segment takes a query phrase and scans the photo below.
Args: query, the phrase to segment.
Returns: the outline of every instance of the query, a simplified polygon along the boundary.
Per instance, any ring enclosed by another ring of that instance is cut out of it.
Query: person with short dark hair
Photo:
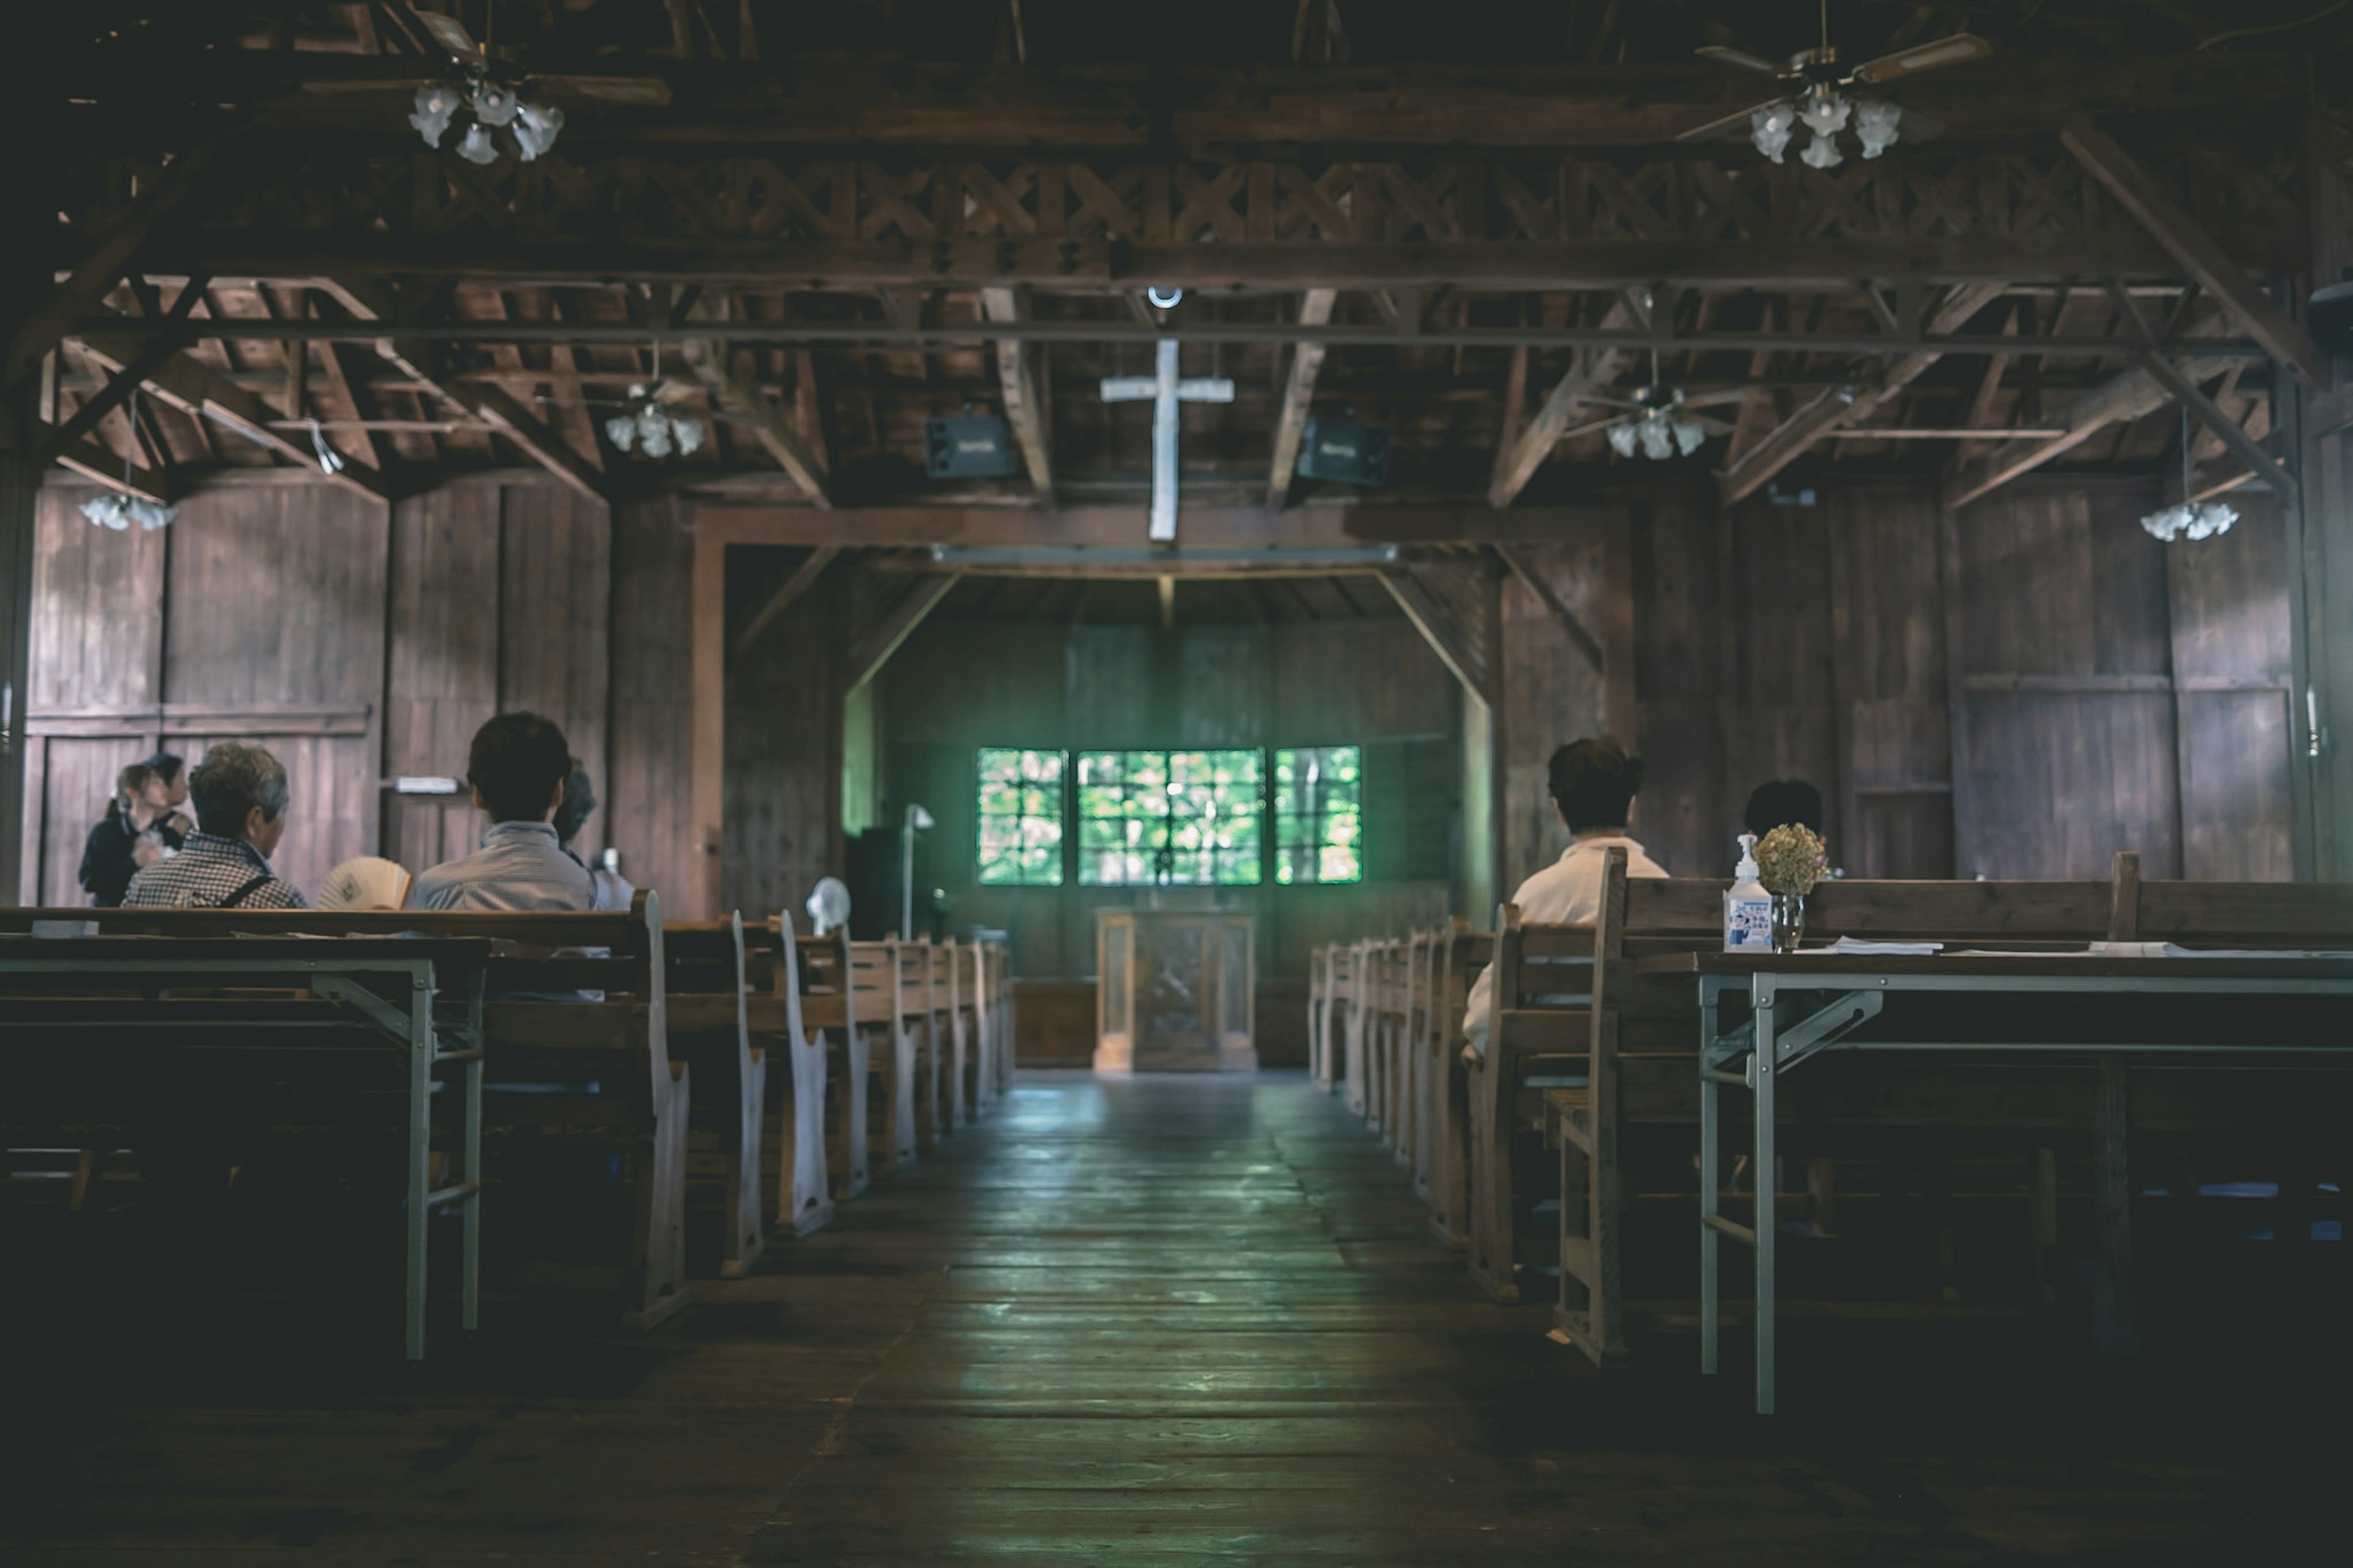
[[[409,907],[419,910],[583,910],[596,908],[596,889],[585,867],[565,851],[552,820],[563,807],[573,761],[563,732],[552,721],[530,712],[494,716],[478,730],[471,745],[467,775],[475,805],[491,818],[477,852],[422,873],[410,888]]]
[[[1629,877],[1662,878],[1668,875],[1627,832],[1634,800],[1644,781],[1643,761],[1629,755],[1619,742],[1606,735],[1579,740],[1556,750],[1548,765],[1548,788],[1556,814],[1572,838],[1556,863],[1539,870],[1520,885],[1512,900],[1528,924],[1565,925],[1588,924],[1599,917],[1606,853],[1613,847],[1627,850]],[[1489,973],[1483,971],[1472,988],[1463,1024],[1469,1055],[1484,1056],[1493,989]]]
[[[107,813],[89,832],[78,879],[96,907],[118,907],[137,871],[177,853],[193,824],[176,809],[186,801],[188,791],[181,756],[162,751],[122,770]]]
[[[188,790],[195,809],[195,826],[175,855],[143,868],[132,879],[122,900],[125,907],[294,909],[305,907],[301,894],[273,873],[269,858],[282,839],[288,824],[289,784],[285,767],[265,748],[225,742],[212,747],[188,778]]]
[[[1744,816],[1745,830],[1761,838],[1775,827],[1791,824],[1803,826],[1819,837],[1824,832],[1825,816],[1823,798],[1819,789],[1808,781],[1795,779],[1764,783],[1752,791]]]
[[[607,863],[589,865],[580,854],[574,841],[599,803],[581,759],[570,759],[570,773],[566,780],[563,803],[555,813],[552,823],[565,852],[588,870],[596,893],[595,908],[601,910],[626,910],[630,908],[636,889],[617,870],[617,855],[607,849]]]

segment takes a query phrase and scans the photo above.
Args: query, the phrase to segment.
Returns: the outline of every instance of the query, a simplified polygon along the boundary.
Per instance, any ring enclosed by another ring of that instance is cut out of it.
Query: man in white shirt
[[[1587,738],[1559,748],[1549,760],[1549,792],[1560,819],[1571,833],[1571,842],[1557,862],[1533,874],[1511,899],[1526,924],[1571,925],[1590,923],[1599,918],[1605,855],[1613,847],[1626,849],[1629,877],[1662,878],[1669,876],[1626,831],[1633,800],[1642,783],[1645,764],[1609,736]],[[1467,1056],[1484,1057],[1492,997],[1492,972],[1482,972],[1470,992],[1463,1025]]]
[[[475,805],[491,819],[477,852],[418,875],[412,888],[409,908],[429,910],[588,910],[596,908],[596,891],[587,870],[563,848],[550,819],[563,802],[571,759],[566,740],[554,723],[533,713],[519,712],[496,716],[480,728],[471,745],[468,773]]]

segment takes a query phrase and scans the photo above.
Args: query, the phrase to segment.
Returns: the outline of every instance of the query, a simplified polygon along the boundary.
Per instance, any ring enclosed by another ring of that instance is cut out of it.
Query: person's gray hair
[[[258,805],[266,820],[275,820],[285,812],[289,797],[288,775],[282,764],[267,749],[234,742],[214,744],[189,777],[188,785],[200,831],[218,837],[234,838],[242,837],[249,812]]]

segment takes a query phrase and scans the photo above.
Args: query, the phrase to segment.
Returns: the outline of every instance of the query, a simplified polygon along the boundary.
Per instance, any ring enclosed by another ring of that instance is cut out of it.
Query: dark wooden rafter
[[[2147,228],[2193,280],[2221,302],[2245,331],[2315,391],[2327,391],[2331,384],[2331,365],[2305,331],[2189,214],[2153,174],[2085,115],[2076,115],[2062,126],[2061,141],[2118,203]]]
[[[1305,425],[1312,410],[1314,389],[1326,352],[1322,343],[1303,340],[1294,346],[1285,379],[1283,396],[1273,436],[1268,490],[1269,504],[1280,510],[1287,501]],[[1310,289],[1302,295],[1298,321],[1303,325],[1320,325],[1329,321],[1338,292],[1331,289]]]
[[[142,384],[156,395],[201,422],[206,418],[227,426],[248,440],[315,471],[319,468],[314,452],[274,427],[274,416],[266,405],[220,371],[180,351],[151,368]],[[89,357],[118,374],[138,359],[142,344],[133,337],[90,336],[80,340]],[[380,475],[347,467],[322,479],[376,500],[389,500],[390,493]],[[126,328],[137,325],[133,319],[125,318]]]
[[[1509,437],[1508,458],[1499,458],[1488,495],[1489,504],[1499,510],[1508,507],[1549,457],[1586,401],[1615,381],[1628,351],[1617,349],[1582,350],[1574,354],[1568,373],[1555,385],[1525,429]],[[1613,300],[1599,324],[1606,331],[1622,331],[1634,321],[1634,310],[1629,300]]]
[[[777,623],[786,612],[810,591],[841,552],[841,547],[833,545],[816,546],[744,626],[733,646],[733,655],[739,658],[746,655],[771,626]]]
[[[139,196],[110,224],[57,289],[28,314],[11,341],[5,363],[0,365],[0,388],[14,387],[37,370],[43,358],[70,333],[72,323],[96,310],[129,271],[164,218],[183,205],[206,172],[213,168],[234,134],[225,134],[195,146],[170,162],[161,180],[142,179]]]
[[[909,574],[891,579],[903,582],[906,587],[853,629],[848,644],[843,665],[845,689],[854,689],[872,678],[962,578],[954,573]]]
[[[448,384],[432,374],[430,345],[406,334],[414,296],[403,297],[365,280],[319,279],[316,286],[358,321],[394,327],[396,334],[374,339],[375,353],[423,392],[497,431],[561,482],[594,501],[608,500],[603,474],[518,399],[501,386],[483,383]]]
[[[83,401],[79,408],[47,435],[39,451],[40,461],[49,461],[90,434],[105,417],[144,384],[153,374],[183,353],[200,335],[201,327],[189,325],[194,308],[205,299],[207,279],[200,276],[185,280],[171,308],[158,320],[142,322],[153,333],[127,362],[118,366],[107,384]]]
[[[1725,505],[1736,502],[1754,492],[1836,429],[1860,423],[1897,399],[1942,356],[1937,352],[1921,351],[1902,355],[1882,369],[1859,374],[1855,384],[1828,388],[1729,465],[1719,477],[1719,499]],[[2000,283],[1976,283],[1952,288],[1927,320],[1927,331],[1937,336],[1957,331],[2003,292]],[[1894,310],[1887,310],[1885,325],[1892,333],[1905,333],[1910,326]],[[1880,302],[1879,290],[1866,287],[1866,297]]]
[[[1000,390],[1008,421],[1017,440],[1033,489],[1043,501],[1051,504],[1054,482],[1048,424],[1048,399],[1032,369],[1030,353],[1018,339],[998,339],[994,346]],[[1011,288],[994,288],[982,290],[983,308],[990,321],[1010,323],[1021,320],[1022,309],[1018,293]]]
[[[1440,576],[1477,571],[1473,568],[1403,567],[1379,574],[1381,583],[1435,653],[1469,693],[1492,708],[1496,699],[1496,673],[1492,667],[1489,629],[1479,623],[1481,598],[1448,589],[1461,586],[1440,582]]]
[[[691,336],[681,342],[683,358],[710,392],[715,412],[750,427],[755,438],[817,507],[831,507],[832,501],[827,473],[791,420],[766,395],[756,379],[737,365],[733,346],[706,337]],[[708,307],[697,306],[697,323],[710,318],[701,314]]]
[[[2286,498],[2295,493],[2296,484],[2289,470],[2253,438],[2168,357],[2154,329],[2123,287],[2111,283],[2110,295],[2128,336],[2140,344],[2136,362],[2179,405],[2275,493]],[[2224,374],[2226,381],[2235,381],[2236,365]]]

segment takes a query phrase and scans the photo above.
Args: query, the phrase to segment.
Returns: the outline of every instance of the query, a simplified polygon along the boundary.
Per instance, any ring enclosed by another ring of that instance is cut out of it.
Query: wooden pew
[[[558,913],[195,910],[0,910],[0,931],[28,931],[33,921],[95,921],[104,933],[204,937],[391,935],[412,932],[427,939],[490,937],[496,945],[484,984],[483,1169],[493,1251],[531,1275],[589,1281],[616,1290],[625,1327],[652,1328],[691,1300],[685,1273],[685,1173],[691,1099],[689,1066],[670,1056],[665,947],[657,897],[640,890],[628,911]],[[603,1184],[569,1182],[559,1167],[594,1157],[619,1156],[620,1201],[601,1213]],[[551,1260],[541,1248],[585,1241],[587,1258]]]
[[[327,1131],[339,1164],[402,1194],[404,1352],[413,1363],[427,1352],[428,1225],[434,1212],[456,1209],[462,1216],[460,1322],[470,1332],[479,1321],[484,1005],[492,946],[487,940],[367,938],[321,943],[282,931],[275,940],[240,939],[205,921],[113,922],[113,934],[54,938],[30,935],[35,921],[56,918],[69,931],[105,925],[88,910],[8,910],[0,939],[0,1140],[12,1147],[47,1147],[61,1138],[137,1152],[142,1181],[181,1212],[176,1232],[192,1241],[228,1196],[227,1168],[280,1116]],[[453,1064],[461,1073],[436,1129],[434,1088]],[[457,1155],[457,1171],[435,1186],[436,1140]]]
[[[988,1061],[989,1096],[992,1101],[1010,1089],[1016,1064],[1017,1046],[1014,1031],[1013,980],[1009,946],[1001,932],[982,939],[981,985],[987,1021],[984,1047]]]
[[[1469,1072],[1462,1059],[1463,1037],[1461,1026],[1470,989],[1492,958],[1493,933],[1472,931],[1461,917],[1454,917],[1433,943],[1431,957],[1433,972],[1430,1035],[1426,1046],[1430,1057],[1428,1153],[1429,1196],[1433,1231],[1451,1249],[1463,1250],[1468,1245],[1471,1191],[1471,1105]]]
[[[834,1198],[844,1203],[862,1194],[870,1186],[870,1097],[871,1068],[871,1027],[861,1019],[861,1006],[879,1005],[871,983],[861,988],[851,944],[844,932],[823,937],[797,936],[794,939],[804,987],[800,1004],[805,1027],[822,1031],[826,1044],[826,1150]]]
[[[809,981],[786,916],[776,916],[746,930],[746,1018],[750,1036],[774,1070],[766,1074],[761,1107],[761,1182],[774,1184],[776,1226],[778,1234],[805,1237],[830,1222],[834,1208],[827,1160],[828,1046],[825,1034],[810,1026],[803,1013]]]
[[[907,967],[896,937],[878,942],[850,943],[851,963],[858,1022],[878,1037],[871,1060],[879,1090],[870,1101],[871,1146],[878,1150],[881,1167],[892,1173],[912,1166],[919,1157],[918,1085],[922,1051],[913,1004],[906,987]]]
[[[1540,1127],[1582,1182],[1596,1143],[1612,1150],[1603,1177],[1570,1191],[1562,1203],[1564,1291],[1576,1299],[1564,1311],[1563,1330],[1590,1353],[1615,1361],[1623,1352],[1616,1302],[1601,1301],[1599,1319],[1588,1315],[1570,1265],[1591,1255],[1595,1275],[1614,1279],[1615,1225],[1623,1205],[1605,1199],[1625,1122],[1695,1124],[1697,1010],[1692,996],[1621,976],[1618,997],[1595,1011],[1590,989],[1599,933],[1593,928],[1520,926],[1517,937],[1520,967],[1543,966],[1514,982],[1504,973],[1505,938],[1497,942],[1497,1008],[1514,1013],[1491,1031],[1489,1059],[1472,1077],[1471,1268],[1474,1279],[1500,1300],[1516,1300],[1518,1253],[1513,1144]],[[1880,939],[2079,948],[2105,931],[2110,890],[2107,882],[1822,882],[1809,900],[1809,938],[1852,934]],[[1633,879],[1626,883],[1621,959],[1719,945],[1724,880]],[[1501,1000],[1506,983],[1524,990],[1515,1008]],[[1817,1156],[1817,1185],[1829,1181],[1827,1156]],[[1605,1035],[1599,1079],[1593,1075],[1597,1042]],[[1530,1089],[1559,1090],[1549,1102]],[[1499,1059],[1496,1037],[1509,1037]]]
[[[739,912],[723,921],[664,924],[670,1050],[674,1059],[689,1063],[696,1088],[690,1127],[687,1190],[690,1218],[699,1213],[716,1220],[718,1273],[731,1279],[746,1273],[763,1250],[766,1230],[762,1205],[763,1143],[770,1032],[753,1033],[748,1012],[745,931]]]
[[[1318,944],[1311,949],[1308,966],[1309,977],[1307,1005],[1308,1072],[1312,1081],[1328,1094],[1334,1086],[1335,1079],[1328,1049],[1327,1027],[1330,1010],[1331,944]]]
[[[987,1016],[982,989],[983,959],[979,941],[966,942],[951,942],[944,947],[951,1036],[952,1116],[956,1125],[967,1125],[978,1119],[989,1100],[989,1077],[984,1046]]]
[[[1363,1118],[1370,1114],[1367,1086],[1368,1068],[1366,1034],[1366,983],[1371,942],[1366,941],[1348,945],[1344,962],[1335,966],[1335,1002],[1339,1015],[1342,1100],[1350,1111]]]

